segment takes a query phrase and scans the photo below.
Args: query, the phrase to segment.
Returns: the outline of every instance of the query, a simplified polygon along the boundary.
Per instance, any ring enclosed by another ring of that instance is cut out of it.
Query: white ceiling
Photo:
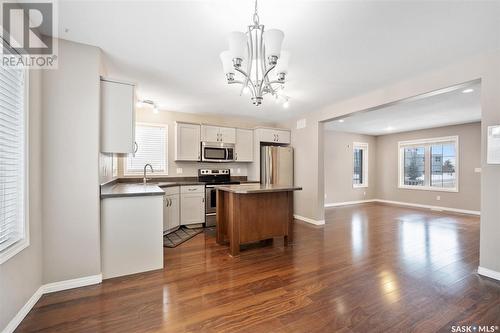
[[[393,105],[366,112],[360,112],[352,116],[339,120],[331,121],[325,124],[325,129],[330,130],[363,134],[372,135],[381,135],[430,128],[481,121],[480,88],[480,84],[477,83],[466,88],[474,91],[467,93],[463,93],[464,88],[408,102],[403,101]]]
[[[300,113],[312,111],[343,99],[355,96],[413,75],[492,49],[500,49],[500,1],[335,1],[266,0],[259,3],[260,21],[268,28],[279,28],[285,31],[284,48],[292,53],[288,83],[285,93],[292,97],[290,108],[286,109],[268,99],[258,108],[252,105],[248,96],[238,96],[239,88],[226,85],[218,54],[227,48],[226,38],[228,33],[235,30],[244,31],[251,20],[253,0],[222,0],[215,1],[59,1],[59,34],[61,38],[97,46],[102,49],[110,76],[138,82],[139,97],[156,101],[161,109],[184,112],[209,113],[249,116],[273,121],[285,119]]]

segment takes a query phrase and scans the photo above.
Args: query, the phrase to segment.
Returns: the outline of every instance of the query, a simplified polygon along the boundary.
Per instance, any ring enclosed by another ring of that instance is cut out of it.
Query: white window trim
[[[24,152],[25,156],[24,175],[25,173],[24,186],[24,237],[7,248],[0,252],[0,265],[3,264],[30,245],[29,218],[29,168],[30,164],[29,157],[29,81],[29,70],[25,68],[24,97],[24,103],[25,143]]]
[[[168,176],[169,162],[168,148],[169,140],[169,135],[168,124],[158,123],[135,122],[137,127],[137,125],[157,127],[161,127],[165,128],[166,132],[166,142],[165,147],[166,167],[164,172],[160,172],[154,171],[152,174],[148,168],[148,177]],[[124,176],[134,176],[143,175],[143,171],[133,172],[127,172],[127,160],[128,156],[126,154],[122,159],[122,168]],[[135,126],[134,129],[135,131]]]
[[[363,150],[363,163],[362,167],[363,179],[363,183],[361,184],[352,184],[353,188],[367,188],[369,183],[369,144],[367,143],[357,142],[353,142],[353,146],[352,157],[353,164],[351,169],[352,171],[352,176],[354,173],[354,151],[357,147],[358,148]],[[352,179],[351,177],[351,181],[352,183]]]
[[[441,137],[435,138],[404,141],[398,142],[398,189],[416,190],[440,192],[447,192],[458,193],[459,191],[460,166],[459,149],[459,136],[450,136],[446,137]],[[429,146],[435,143],[439,143],[442,142],[455,142],[456,162],[455,171],[456,177],[455,188],[444,188],[429,186],[430,182],[431,172],[430,168],[431,159]],[[413,146],[425,146],[425,167],[426,173],[425,182],[426,186],[419,186],[405,185],[403,180],[404,176],[402,160],[403,156],[402,152],[403,148],[410,147]]]

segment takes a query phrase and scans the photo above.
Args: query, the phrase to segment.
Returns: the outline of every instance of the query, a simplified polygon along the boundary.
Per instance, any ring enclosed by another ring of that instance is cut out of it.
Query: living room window
[[[29,245],[28,219],[27,208],[28,186],[27,176],[28,164],[28,155],[27,138],[28,132],[27,95],[27,71],[23,68],[0,66],[0,178],[0,264],[6,261]]]
[[[168,130],[166,125],[148,124],[136,124],[135,138],[137,145],[137,152],[134,154],[129,154],[124,160],[124,175],[135,175],[142,174],[144,169],[144,164],[151,164],[154,170],[154,174],[164,175],[168,175],[168,153],[167,146]]]
[[[399,142],[399,188],[430,190],[439,191],[458,191],[458,136]]]
[[[364,187],[368,186],[368,143],[359,143],[355,142],[353,145],[353,173],[352,182],[354,188]]]

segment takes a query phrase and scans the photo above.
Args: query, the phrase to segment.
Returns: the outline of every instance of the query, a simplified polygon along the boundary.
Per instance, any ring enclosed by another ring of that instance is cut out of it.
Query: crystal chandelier
[[[241,84],[242,88],[240,94],[245,91],[250,91],[253,104],[257,106],[261,105],[264,95],[270,94],[277,99],[279,96],[277,91],[283,89],[288,69],[290,54],[285,51],[281,51],[281,47],[284,37],[284,33],[280,30],[274,28],[264,32],[264,25],[259,24],[259,18],[257,12],[257,0],[255,2],[255,11],[253,15],[253,25],[249,25],[247,33],[239,32],[232,32],[229,36],[229,50],[223,51],[220,55],[225,76],[228,84]],[[288,107],[288,97],[285,102],[284,106]],[[236,78],[236,72],[241,74],[240,78]]]

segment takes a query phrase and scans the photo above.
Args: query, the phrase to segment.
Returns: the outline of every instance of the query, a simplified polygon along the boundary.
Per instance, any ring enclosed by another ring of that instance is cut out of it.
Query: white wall
[[[7,325],[41,285],[42,281],[42,183],[41,120],[42,115],[41,108],[41,70],[31,70],[29,77],[29,159],[29,214],[28,219],[29,223],[30,245],[0,266],[0,332]]]
[[[43,282],[48,283],[101,274],[100,262],[99,185],[98,169],[99,147],[99,86],[100,50],[96,47],[60,40],[59,45],[59,66],[57,70],[45,70],[43,74],[43,137],[42,141],[43,161]]]

